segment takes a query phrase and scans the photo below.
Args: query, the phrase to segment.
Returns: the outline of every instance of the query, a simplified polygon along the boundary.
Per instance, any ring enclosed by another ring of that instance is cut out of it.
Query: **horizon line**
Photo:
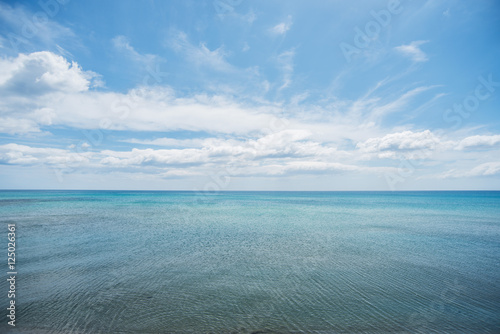
[[[186,190],[166,189],[162,190],[156,189],[31,189],[27,188],[9,189],[0,189],[0,191],[113,191],[146,192],[194,192],[206,194],[228,192],[468,192],[466,191],[473,192],[484,191],[498,192],[500,189],[433,189],[429,189],[383,190],[218,190],[214,191],[204,190]]]

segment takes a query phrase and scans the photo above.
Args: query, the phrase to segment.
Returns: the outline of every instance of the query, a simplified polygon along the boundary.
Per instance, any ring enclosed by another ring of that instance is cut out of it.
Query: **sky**
[[[454,0],[261,1],[237,0],[105,1],[45,0],[37,1],[0,1],[0,189],[99,189],[223,191],[234,190],[499,190],[500,186],[500,2],[493,0],[460,1]]]

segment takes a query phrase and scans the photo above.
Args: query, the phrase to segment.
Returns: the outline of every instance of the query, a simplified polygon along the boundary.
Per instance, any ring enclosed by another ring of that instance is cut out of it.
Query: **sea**
[[[0,238],[3,259],[0,263],[0,296],[1,308],[0,333],[345,333],[500,333],[500,191],[330,192],[229,192],[147,191],[44,191],[10,190],[0,192]],[[8,237],[15,237],[15,266],[8,267]],[[15,276],[15,297],[8,297],[11,286],[10,276]],[[9,307],[15,300],[15,321],[12,326]],[[8,235],[10,227],[15,226],[14,235]]]

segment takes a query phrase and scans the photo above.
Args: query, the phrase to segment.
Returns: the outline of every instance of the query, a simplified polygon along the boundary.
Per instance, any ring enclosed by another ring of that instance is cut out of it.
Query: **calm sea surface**
[[[207,195],[188,192],[56,191],[0,191],[0,240],[4,256],[0,285],[2,312],[0,332],[25,333],[421,333],[500,333],[500,192],[224,192]],[[13,331],[7,324],[7,226],[16,223],[16,327]]]

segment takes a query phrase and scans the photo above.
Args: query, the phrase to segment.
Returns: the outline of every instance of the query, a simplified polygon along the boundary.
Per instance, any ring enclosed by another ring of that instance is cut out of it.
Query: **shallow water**
[[[498,333],[500,329],[500,192],[224,192],[206,195],[189,192],[47,191],[0,191],[1,243],[7,247],[7,223],[16,223],[17,255],[16,333],[207,333],[349,333],[426,332]],[[4,305],[8,304],[6,280],[1,280],[0,291]],[[0,332],[9,331],[4,315]]]

